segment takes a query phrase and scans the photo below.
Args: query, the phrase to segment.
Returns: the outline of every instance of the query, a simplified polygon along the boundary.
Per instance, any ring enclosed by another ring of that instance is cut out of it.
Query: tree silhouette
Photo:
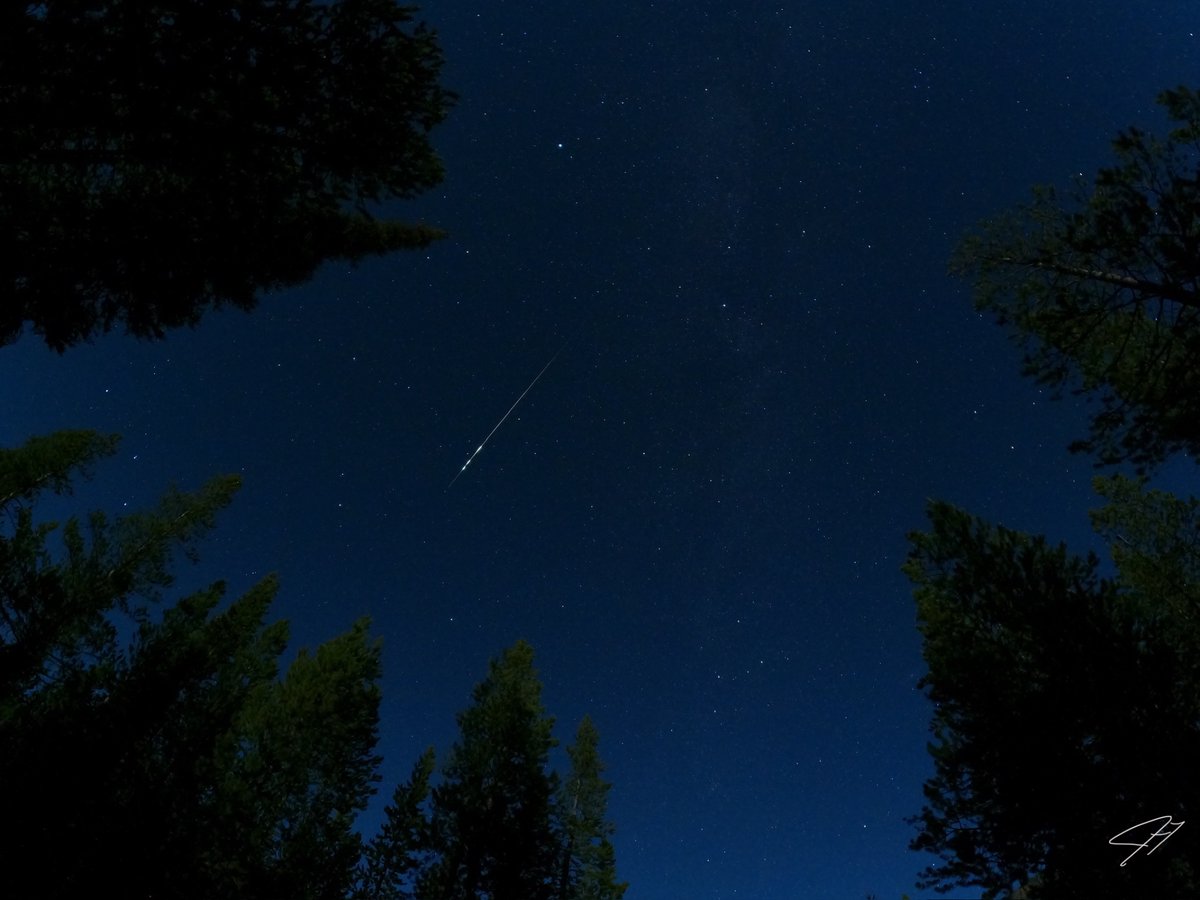
[[[599,734],[589,717],[580,724],[574,744],[566,750],[571,766],[564,781],[548,768],[553,722],[541,705],[541,684],[533,665],[533,649],[520,640],[491,661],[487,677],[474,688],[472,705],[459,714],[460,738],[448,754],[439,783],[431,788],[435,757],[431,748],[420,758],[409,781],[397,789],[380,834],[367,847],[355,897],[360,900],[618,900],[628,885],[616,881],[613,825],[605,818],[609,785],[600,778],[604,767],[598,752]]]
[[[552,829],[552,802],[558,779],[548,771],[549,752],[557,743],[552,736],[553,719],[547,716],[541,702],[541,685],[533,665],[533,649],[521,640],[490,663],[488,675],[473,691],[473,704],[459,715],[460,739],[450,751],[442,783],[433,789],[432,831],[440,858],[422,896],[433,900],[466,900],[484,896],[497,900],[551,900],[558,844]]]
[[[15,897],[76,897],[100,884],[116,884],[132,896],[345,898],[362,848],[353,821],[374,789],[380,646],[368,638],[366,620],[311,653],[302,651],[280,678],[278,657],[287,643],[287,625],[265,621],[277,584],[269,577],[229,603],[219,582],[160,610],[173,554],[188,551],[238,489],[237,478],[217,478],[196,492],[169,492],[157,509],[111,521],[99,513],[57,525],[35,519],[34,504],[45,491],[64,492],[91,464],[114,451],[116,439],[87,432],[63,432],[0,453],[0,583],[0,780],[3,784],[5,894]],[[61,532],[61,551],[51,547],[54,532]]]
[[[1030,897],[1073,898],[1194,895],[1200,883],[1200,853],[1195,842],[1178,837],[1153,857],[1119,865],[1124,855],[1107,840],[1138,823],[1166,814],[1185,821],[1200,808],[1200,779],[1194,767],[1200,748],[1200,632],[1195,624],[1200,607],[1200,559],[1195,542],[1200,516],[1197,503],[1143,490],[1134,482],[1116,478],[1096,482],[1109,504],[1094,515],[1095,526],[1112,544],[1117,576],[1101,577],[1098,558],[1073,556],[1061,545],[983,522],[942,502],[930,504],[930,531],[914,534],[905,571],[913,581],[928,673],[920,683],[934,705],[932,753],[936,775],[925,784],[926,807],[913,821],[921,830],[911,846],[936,853],[942,862],[925,870],[922,887],[945,891],[960,887],[982,887],[986,898],[1005,896],[1022,884]]]
[[[442,180],[442,167],[427,137],[454,99],[437,84],[442,58],[434,33],[413,21],[414,8],[389,0],[287,0],[168,0],[147,4],[129,0],[53,0],[47,3],[9,5],[0,16],[0,240],[0,343],[14,341],[26,323],[57,351],[118,326],[140,337],[161,338],[167,329],[198,322],[205,310],[227,304],[250,310],[260,292],[307,280],[321,262],[426,246],[443,234],[437,228],[376,218],[379,201],[411,198]]]
[[[396,787],[392,802],[385,810],[385,820],[379,833],[366,847],[354,896],[355,900],[397,900],[416,897],[436,859],[430,822],[426,810],[436,758],[434,748],[428,748],[415,764],[410,780]]]
[[[557,809],[563,843],[556,900],[620,900],[628,885],[616,882],[615,853],[611,840],[615,828],[607,819],[607,795],[611,785],[601,779],[604,767],[598,752],[599,733],[590,717],[585,716],[578,727],[574,745],[567,748],[570,770],[560,789]]]
[[[976,308],[993,314],[1024,350],[1024,372],[1059,391],[1068,385],[1099,400],[1087,438],[1072,443],[1072,450],[1096,453],[1101,463],[1131,462],[1144,472],[1181,449],[1195,456],[1200,450],[1200,93],[1182,86],[1158,96],[1175,126],[1161,139],[1135,128],[1126,129],[1114,142],[1117,165],[1100,170],[1089,193],[1081,184],[1066,202],[1050,187],[1035,191],[1033,203],[988,222],[960,245],[950,268],[974,280]]]
[[[189,555],[239,488],[237,477],[218,477],[194,492],[168,491],[157,508],[111,521],[99,511],[58,524],[37,519],[37,501],[48,492],[63,493],[117,447],[116,437],[75,430],[32,439],[16,449],[0,449],[0,772],[5,890],[13,897],[72,898],[106,882],[137,896],[279,898],[563,900],[618,900],[626,886],[617,882],[596,728],[586,718],[578,731],[565,784],[548,767],[553,719],[545,714],[531,646],[521,641],[495,659],[459,719],[461,732],[435,788],[433,748],[421,755],[408,781],[396,787],[380,832],[365,844],[354,825],[377,783],[380,643],[369,638],[367,619],[280,669],[288,626],[265,621],[278,584],[272,575],[231,601],[220,581],[165,605],[175,555]]]

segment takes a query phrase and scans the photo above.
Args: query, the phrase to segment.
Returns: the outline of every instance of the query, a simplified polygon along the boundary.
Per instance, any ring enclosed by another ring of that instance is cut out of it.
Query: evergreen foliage
[[[425,811],[430,792],[430,780],[434,770],[436,758],[434,749],[430,747],[419,758],[408,781],[396,787],[391,804],[385,808],[385,820],[378,835],[367,846],[360,868],[359,878],[354,895],[355,900],[395,900],[417,896],[418,888],[422,887],[422,879],[436,860],[430,824]]]
[[[598,732],[589,718],[581,722],[575,744],[567,750],[571,765],[565,781],[549,768],[553,722],[541,704],[541,684],[533,664],[533,649],[520,640],[490,663],[487,677],[474,688],[472,705],[459,714],[460,738],[448,753],[437,785],[430,787],[435,760],[431,749],[420,758],[409,782],[397,789],[380,836],[368,847],[358,896],[370,900],[606,900],[619,900],[627,886],[616,881],[612,823],[606,818],[608,784],[600,780],[603,766],[598,753]]]
[[[287,641],[286,624],[265,622],[277,585],[271,576],[229,603],[219,582],[161,610],[157,601],[172,582],[169,568],[176,551],[188,552],[237,490],[237,478],[218,478],[194,492],[169,492],[157,509],[110,522],[100,513],[58,524],[36,520],[33,505],[43,491],[67,491],[72,477],[115,449],[115,438],[67,431],[0,453],[0,506],[7,526],[0,535],[0,777],[5,787],[3,856],[7,897],[73,897],[109,883],[134,896],[344,897],[361,850],[353,821],[373,790],[380,650],[363,621],[310,654],[303,651],[280,679],[277,660]]]
[[[0,15],[0,236],[6,249],[0,261],[0,344],[15,339],[26,322],[58,351],[117,326],[141,337],[162,337],[167,329],[197,322],[206,309],[227,304],[249,310],[261,291],[303,282],[324,261],[426,246],[443,234],[435,227],[377,219],[370,209],[385,200],[410,198],[439,183],[444,173],[427,135],[444,117],[454,98],[438,84],[442,58],[435,34],[414,20],[415,8],[390,0],[247,0],[161,0],[52,0],[36,4],[8,4]]]
[[[585,716],[577,729],[575,744],[567,749],[571,767],[559,793],[558,807],[564,842],[557,897],[563,900],[620,900],[628,885],[616,882],[615,853],[610,839],[614,831],[613,825],[607,821],[607,797],[611,785],[601,779],[604,767],[598,752],[599,733],[589,716]]]
[[[521,641],[490,663],[488,675],[473,691],[474,704],[458,715],[461,738],[451,750],[444,768],[442,783],[433,789],[432,828],[440,858],[430,875],[428,896],[443,899],[485,897],[536,900],[551,897],[558,845],[551,826],[551,805],[557,778],[548,772],[549,752],[557,743],[552,736],[553,719],[547,716],[541,702],[541,685],[533,665],[533,649]]]
[[[1161,815],[1186,822],[1200,806],[1200,778],[1194,771],[1200,748],[1200,550],[1200,501],[1176,498],[1121,475],[1094,482],[1106,505],[1092,514],[1093,527],[1109,544],[1115,574],[1101,577],[1099,558],[1071,556],[1063,546],[981,521],[943,502],[930,503],[930,531],[913,535],[905,571],[913,582],[928,674],[919,682],[935,705],[930,749],[935,767],[912,847],[936,853],[942,862],[925,870],[923,886],[945,891],[964,886],[984,888],[984,897],[1075,898],[1196,895],[1200,890],[1200,855],[1193,840],[1174,838],[1151,860],[1136,857],[1120,866],[1130,848],[1109,846],[1108,838]],[[1163,139],[1129,128],[1113,144],[1118,161],[1064,204],[1050,188],[1037,190],[1033,204],[991,221],[961,244],[951,267],[974,277],[977,309],[993,313],[1024,349],[1025,372],[1058,389],[1068,384],[1101,403],[1088,436],[1071,449],[1096,453],[1100,464],[1132,463],[1142,476],[1174,453],[1200,451],[1200,295],[1200,92],[1181,86],[1158,97],[1175,125]]]
[[[930,531],[911,535],[912,549],[904,570],[913,581],[928,673],[920,682],[935,706],[931,749],[937,774],[925,785],[926,807],[913,821],[921,828],[912,848],[936,852],[942,862],[925,870],[922,886],[943,891],[966,886],[983,888],[985,898],[999,897],[1024,884],[1030,897],[1073,898],[1194,895],[1200,887],[1200,855],[1194,842],[1176,838],[1156,857],[1118,866],[1125,855],[1107,839],[1136,824],[1167,813],[1186,821],[1200,808],[1200,780],[1194,763],[1200,753],[1200,633],[1194,624],[1200,609],[1200,558],[1196,550],[1197,504],[1143,489],[1127,478],[1097,479],[1097,486],[1110,502],[1093,517],[1100,532],[1112,542],[1117,576],[1102,578],[1097,557],[1077,557],[1043,539],[988,524],[946,504],[930,504]]]
[[[1087,438],[1076,441],[1071,449],[1095,454],[1101,464],[1130,462],[1147,472],[1178,450],[1200,456],[1200,92],[1184,86],[1163,92],[1158,98],[1174,125],[1164,139],[1131,127],[1114,141],[1116,164],[1100,171],[1089,191],[1081,184],[1066,200],[1049,187],[1036,190],[1031,204],[989,221],[960,245],[950,268],[974,280],[976,308],[992,314],[1024,351],[1024,372],[1058,391],[1069,386],[1099,402]]]
[[[278,586],[272,575],[231,601],[219,582],[166,605],[174,557],[189,554],[239,488],[236,477],[217,478],[194,492],[169,491],[156,509],[111,521],[99,513],[54,524],[35,517],[36,500],[45,493],[62,492],[118,446],[115,437],[74,430],[0,451],[0,784],[4,784],[1,848],[6,897],[71,898],[111,883],[132,896],[386,900],[619,898],[625,887],[616,883],[596,730],[588,719],[581,725],[564,789],[548,764],[555,742],[529,645],[521,641],[494,660],[459,719],[461,732],[434,787],[434,749],[421,755],[408,781],[395,788],[382,830],[365,844],[355,826],[378,782],[377,742],[381,649],[364,620],[280,670],[288,626],[266,619]]]

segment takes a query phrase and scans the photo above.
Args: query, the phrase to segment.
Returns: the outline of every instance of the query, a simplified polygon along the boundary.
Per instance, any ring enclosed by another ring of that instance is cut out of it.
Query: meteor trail
[[[466,462],[448,485],[447,490],[454,484],[475,458],[479,454],[490,439],[506,420],[561,353],[563,348],[558,351],[543,368],[494,427],[470,456]]]

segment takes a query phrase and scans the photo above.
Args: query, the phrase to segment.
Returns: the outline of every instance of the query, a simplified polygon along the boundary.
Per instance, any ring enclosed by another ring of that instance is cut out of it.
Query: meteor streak
[[[558,351],[543,368],[494,427],[470,456],[466,462],[448,485],[447,490],[454,484],[484,447],[491,438],[521,402],[561,353],[563,348]]]

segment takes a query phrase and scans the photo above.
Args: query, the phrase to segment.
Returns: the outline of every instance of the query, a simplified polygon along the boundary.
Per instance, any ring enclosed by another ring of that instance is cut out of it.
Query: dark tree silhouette
[[[533,649],[521,640],[490,663],[488,675],[474,690],[472,705],[459,714],[460,739],[449,752],[439,783],[431,787],[436,755],[431,748],[419,760],[409,781],[397,788],[379,835],[367,847],[353,900],[619,900],[628,886],[616,880],[613,824],[606,819],[608,784],[601,777],[604,767],[598,752],[599,733],[586,716],[567,752],[571,767],[563,782],[548,767],[553,722],[541,705],[541,685],[533,665]]]
[[[615,853],[611,840],[615,828],[607,818],[607,794],[611,787],[602,777],[604,766],[598,752],[599,734],[590,717],[585,716],[577,729],[575,743],[567,748],[570,770],[559,791],[557,813],[563,844],[556,900],[620,900],[628,886],[616,880]]]
[[[261,292],[303,281],[324,261],[423,247],[443,234],[437,228],[376,218],[379,201],[410,198],[440,182],[443,171],[427,134],[445,115],[453,97],[437,84],[442,58],[434,33],[413,21],[414,8],[389,0],[244,0],[161,0],[52,0],[35,4],[8,4],[0,15],[0,244],[0,344],[16,339],[26,322],[57,351],[118,326],[140,337],[161,338],[167,329],[197,322],[205,310],[227,304],[249,310]]]
[[[229,602],[221,582],[164,605],[174,555],[189,555],[240,486],[237,477],[220,477],[194,492],[169,491],[157,508],[111,521],[99,512],[58,524],[37,519],[34,507],[46,492],[64,493],[98,461],[115,452],[117,438],[78,430],[33,439],[17,449],[0,449],[0,773],[5,897],[67,898],[89,893],[95,884],[120,884],[129,895],[192,898],[419,900],[618,900],[626,887],[617,882],[596,728],[586,718],[569,753],[571,769],[563,788],[548,766],[553,720],[545,714],[530,645],[520,641],[495,660],[460,717],[461,737],[449,754],[439,785],[431,787],[436,755],[428,749],[394,793],[381,832],[365,844],[354,823],[376,788],[380,650],[364,619],[311,653],[303,649],[281,674],[279,658],[287,646],[287,623],[265,621],[278,584],[271,576]]]
[[[952,262],[952,270],[974,279],[977,309],[993,314],[1024,350],[1024,372],[1057,390],[1070,386],[1097,399],[1101,407],[1093,414],[1089,437],[1074,442],[1072,450],[1096,453],[1101,464],[1131,462],[1145,472],[1179,450],[1200,456],[1200,94],[1187,86],[1163,92],[1158,99],[1175,125],[1163,139],[1131,127],[1115,140],[1116,165],[1101,170],[1089,192],[1082,184],[1067,202],[1049,187],[1036,190],[1032,204],[985,223],[980,233],[965,239]]]
[[[1063,546],[986,523],[942,502],[930,504],[930,531],[911,535],[912,549],[904,570],[913,581],[928,673],[920,682],[934,706],[932,754],[936,773],[925,785],[926,808],[912,820],[921,830],[911,846],[938,854],[941,863],[926,870],[921,886],[941,891],[980,886],[987,898],[1001,897],[1023,884],[1027,897],[1110,898],[1195,895],[1200,887],[1200,843],[1181,834],[1148,859],[1144,854],[1120,867],[1130,849],[1110,846],[1109,837],[1161,814],[1188,821],[1200,811],[1200,778],[1195,763],[1200,751],[1200,557],[1194,540],[1200,526],[1200,507],[1117,478],[1096,482],[1110,503],[1093,517],[1098,531],[1111,543],[1117,576],[1101,578],[1098,558],[1071,556]]]
[[[558,779],[548,769],[549,752],[557,743],[552,736],[553,719],[546,714],[541,701],[541,685],[533,665],[533,649],[522,640],[490,662],[488,676],[474,689],[473,704],[459,715],[460,741],[453,746],[445,767],[443,782],[433,789],[432,827],[439,858],[420,896],[434,900],[474,900],[479,897],[508,900],[551,900],[559,845],[552,829],[552,802]]]
[[[87,466],[114,451],[115,439],[86,432],[67,432],[33,440],[0,455],[0,616],[0,758],[5,896],[76,898],[102,884],[120,885],[124,894],[147,897],[344,898],[350,888],[362,846],[353,821],[374,789],[380,647],[368,638],[366,620],[311,653],[302,651],[280,679],[278,658],[288,639],[286,624],[264,622],[277,585],[270,577],[229,603],[219,582],[162,610],[157,602],[172,580],[168,568],[174,553],[188,550],[237,491],[237,478],[219,478],[194,493],[169,492],[157,509],[113,521],[93,512],[84,525],[72,517],[60,527],[34,518],[34,503],[44,491],[64,492]],[[61,531],[61,551],[52,547],[54,531]]]
[[[408,781],[396,787],[392,801],[385,809],[385,820],[380,831],[366,846],[352,900],[399,900],[416,897],[428,872],[436,860],[430,822],[426,811],[430,794],[430,780],[435,767],[435,750],[431,747],[426,750],[418,760]]]

